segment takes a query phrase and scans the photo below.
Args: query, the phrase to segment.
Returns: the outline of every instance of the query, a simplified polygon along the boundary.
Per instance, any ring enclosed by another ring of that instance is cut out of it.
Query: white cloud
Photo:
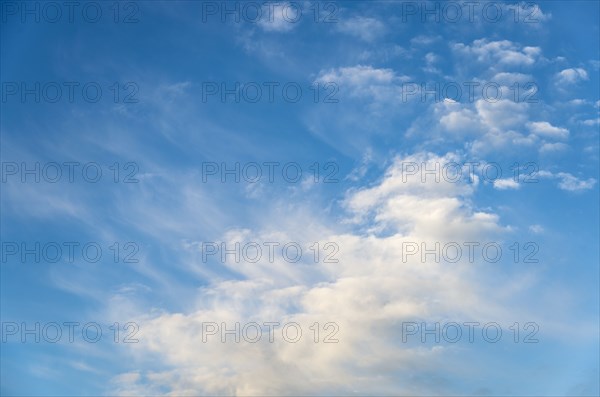
[[[396,44],[379,44],[364,50],[358,55],[358,60],[362,62],[370,60],[380,62],[388,62],[393,59],[399,58],[403,58],[403,59],[412,57],[412,53],[408,50]]]
[[[346,19],[338,22],[337,27],[339,31],[359,38],[365,41],[370,42],[374,41],[385,34],[385,25],[377,19],[369,17],[353,17],[355,18]]]
[[[546,178],[559,179],[558,186],[560,189],[573,192],[577,192],[592,189],[595,185],[597,181],[593,178],[588,178],[587,180],[583,180],[576,177],[569,173],[563,172],[554,173],[547,171],[540,171],[538,174],[539,177]]]
[[[411,39],[410,41],[412,45],[421,46],[426,46],[431,44],[441,39],[441,37],[439,36],[434,36],[420,35]]]
[[[462,43],[457,43],[452,46],[454,51],[468,58],[475,58],[477,61],[493,65],[499,64],[509,66],[531,66],[541,57],[541,49],[538,47],[525,46],[525,47],[507,40],[495,41],[489,41],[486,39],[479,39],[474,41],[471,45],[466,45]]]
[[[527,127],[532,133],[542,137],[557,139],[565,139],[569,137],[569,132],[567,129],[553,126],[549,123],[545,121],[539,122],[531,122],[527,123]]]
[[[440,124],[449,131],[455,132],[470,131],[481,129],[481,123],[476,112],[470,109],[460,107],[456,110],[452,111],[440,117]]]
[[[528,83],[531,83],[535,81],[532,75],[520,73],[501,72],[496,74],[492,77],[491,81],[507,87],[511,86],[517,83],[523,86]]]
[[[424,58],[426,66],[422,69],[425,71],[431,73],[441,74],[440,70],[433,65],[438,62],[439,62],[440,58],[439,56],[432,52],[430,52],[426,54]]]
[[[371,84],[392,84],[397,78],[394,71],[391,69],[382,69],[374,68],[371,66],[358,65],[351,67],[343,67],[336,69],[332,69],[327,72],[322,72],[317,80],[321,82],[334,81],[341,83],[349,83],[355,86],[365,86]]]
[[[533,280],[521,274],[505,280],[511,291],[490,288],[498,283],[489,264],[483,268],[492,285],[480,273],[483,269],[478,264],[465,261],[450,265],[414,256],[403,262],[400,248],[404,242],[423,242],[433,246],[434,241],[478,241],[501,236],[510,229],[500,225],[499,215],[475,208],[469,200],[474,187],[466,181],[451,182],[429,178],[423,182],[420,175],[406,174],[403,163],[425,163],[429,169],[462,160],[457,154],[438,156],[426,152],[396,158],[381,181],[370,187],[349,191],[344,201],[351,217],[366,233],[334,232],[311,214],[312,210],[284,216],[274,214],[265,221],[271,231],[242,230],[232,231],[226,237],[259,240],[268,236],[279,239],[333,241],[340,245],[339,263],[311,265],[277,263],[229,264],[243,277],[229,280],[218,277],[201,287],[185,312],[175,311],[149,312],[143,304],[135,321],[140,324],[139,343],[130,346],[132,361],[143,367],[139,372],[125,373],[113,380],[115,394],[200,394],[257,395],[306,394],[318,388],[332,394],[348,394],[358,390],[367,390],[372,394],[432,394],[437,389],[410,376],[417,367],[422,373],[440,374],[449,366],[467,374],[476,370],[443,345],[432,348],[399,343],[402,321],[440,321],[447,319],[511,324],[522,317],[532,321],[543,315],[521,304],[515,309],[514,299],[531,290]],[[299,343],[285,343],[277,331],[274,343],[269,343],[265,332],[259,343],[233,343],[231,334],[223,344],[217,335],[202,343],[202,322],[226,322],[231,330],[236,322],[243,324],[251,321],[297,322],[306,333]],[[314,323],[336,322],[339,326],[338,344],[314,343],[309,328]],[[474,345],[464,344],[460,349],[471,349]],[[386,231],[385,236],[367,230]],[[158,363],[147,370],[147,362]],[[283,266],[290,271],[281,273]]]
[[[514,304],[535,285],[535,276],[520,273],[502,278],[508,289],[493,289],[498,283],[493,266],[461,262],[452,265],[414,257],[403,263],[399,249],[406,242],[425,243],[500,239],[511,231],[491,208],[480,209],[472,201],[477,184],[466,179],[454,183],[429,177],[423,182],[420,174],[406,174],[403,164],[416,163],[429,169],[465,160],[458,154],[417,153],[396,158],[379,182],[347,192],[343,202],[349,213],[333,220],[315,213],[315,203],[295,203],[287,196],[280,201],[268,196],[267,212],[253,208],[259,222],[252,227],[223,230],[223,225],[251,223],[240,215],[242,209],[216,188],[199,183],[198,175],[182,174],[155,165],[147,169],[158,176],[141,183],[134,202],[125,194],[117,196],[114,216],[126,220],[147,241],[165,251],[165,261],[145,256],[135,268],[152,287],[122,287],[113,295],[100,288],[91,294],[107,305],[103,318],[126,319],[139,323],[138,343],[127,346],[124,358],[139,370],[114,377],[110,395],[207,395],[224,394],[257,395],[306,394],[318,389],[333,394],[349,394],[358,389],[374,394],[453,394],[454,390],[433,388],[410,377],[417,366],[421,375],[447,374],[448,365],[463,373],[478,371],[445,347],[414,346],[398,343],[402,333],[397,326],[404,321],[494,321],[509,325],[515,321],[544,319],[545,314],[527,305]],[[339,246],[339,263],[328,264],[274,262],[212,264],[208,266],[197,259],[197,242],[185,242],[184,237],[203,237],[231,241],[298,241],[304,243],[335,241]],[[202,343],[202,322],[234,322],[297,321],[306,333],[298,344],[279,343]],[[310,326],[314,321],[339,323],[339,344],[312,344]],[[84,295],[97,280],[75,283],[70,272],[63,277],[79,289],[70,291]],[[173,270],[184,275],[185,282],[173,280]],[[552,332],[552,323],[544,322],[546,332]],[[360,366],[348,366],[348,362],[360,362]],[[102,217],[92,219],[102,226]],[[476,348],[466,343],[461,349]],[[122,278],[122,269],[115,275]]]
[[[496,102],[491,102],[483,99],[479,99],[472,105],[464,103],[450,102],[446,102],[435,104],[433,108],[433,113],[435,118],[439,118],[439,125],[445,130],[458,133],[465,132],[470,132],[476,135],[494,134],[508,137],[510,129],[517,129],[527,121],[527,103],[518,103],[507,100],[500,100]],[[500,140],[500,136],[496,137]]]
[[[425,60],[428,65],[430,65],[434,63],[439,61],[440,57],[435,54],[435,53],[430,52],[425,55]]]
[[[515,190],[520,188],[520,184],[513,179],[511,178],[507,178],[503,179],[498,179],[494,180],[493,185],[495,189],[500,190],[514,189]]]
[[[446,139],[453,138],[443,132],[452,132],[454,139],[464,140],[470,138],[467,145],[473,153],[483,154],[509,147],[533,146],[537,139],[526,136],[519,132],[528,119],[528,111],[529,105],[525,103],[518,103],[508,100],[501,100],[494,102],[479,99],[474,104],[456,103],[440,103],[432,106],[431,117],[437,125],[432,132],[438,134]],[[419,124],[413,124],[410,131],[419,128]]]
[[[351,173],[345,178],[352,181],[357,181],[363,178],[367,171],[369,166],[373,160],[373,155],[372,151],[369,147],[363,155],[361,163],[359,167],[353,169]]]
[[[582,180],[568,173],[561,172],[556,175],[561,179],[558,184],[559,188],[569,191],[577,191],[588,190],[593,188],[596,182],[596,180],[592,178],[586,180]]]
[[[470,196],[475,186],[462,178],[459,183],[451,182],[442,176],[441,172],[437,174],[438,180],[432,175],[426,176],[424,184],[422,173],[410,173],[410,163],[418,164],[419,169],[439,169],[451,162],[459,163],[460,159],[456,155],[450,154],[440,157],[431,154],[422,153],[396,159],[386,172],[386,177],[378,186],[352,192],[346,201],[347,209],[361,220],[372,215],[377,227],[391,227],[395,230],[410,230],[418,236],[432,238],[449,238],[453,235],[463,235],[471,233],[475,224],[483,233],[483,229],[498,232],[502,229],[496,224],[498,219],[495,215],[481,212],[469,212],[460,198]]]
[[[333,82],[337,84],[344,93],[350,97],[367,99],[368,98],[380,102],[386,102],[398,100],[400,97],[402,82],[409,79],[405,76],[398,76],[392,69],[386,68],[375,68],[365,65],[357,65],[350,67],[343,67],[320,72],[315,82],[326,83]]]
[[[583,99],[573,99],[569,101],[569,103],[577,106],[584,105],[588,102],[587,101]]]
[[[568,85],[577,83],[581,81],[589,80],[588,74],[584,69],[580,68],[568,68],[570,69],[565,69],[560,72],[556,74],[555,79],[556,77],[556,83],[560,85]]]
[[[523,124],[527,120],[526,107],[528,106],[508,100],[500,100],[496,102],[492,102],[485,100],[479,100],[474,103],[480,118],[487,128],[507,129],[516,128]]]
[[[290,31],[296,27],[300,23],[302,14],[298,9],[298,7],[290,6],[290,2],[286,2],[282,3],[275,3],[271,5],[267,3],[263,6],[262,13],[263,16],[258,21],[257,25],[265,31],[272,32],[285,32]],[[298,11],[301,14],[297,14]]]
[[[543,153],[547,153],[560,152],[566,150],[569,146],[563,143],[559,142],[555,143],[544,143],[540,148],[540,152]]]
[[[546,121],[530,121],[532,106],[526,102],[517,102],[507,99],[502,99],[495,101],[483,99],[476,99],[474,103],[447,101],[432,104],[426,113],[414,121],[407,132],[407,136],[411,137],[415,135],[417,131],[422,134],[427,130],[427,137],[435,142],[465,142],[465,148],[475,154],[484,155],[499,150],[527,148],[536,148],[543,152],[559,151],[567,148],[567,144],[558,144],[555,140],[566,140],[569,136],[569,132],[566,128],[555,126]]]
[[[587,126],[591,126],[600,125],[600,118],[595,118],[597,119],[589,119],[581,121],[582,124]]]

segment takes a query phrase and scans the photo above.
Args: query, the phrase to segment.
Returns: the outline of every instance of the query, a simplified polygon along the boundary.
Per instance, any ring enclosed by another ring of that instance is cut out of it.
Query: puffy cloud
[[[557,151],[567,148],[566,144],[557,144],[555,140],[567,140],[570,132],[565,128],[555,126],[546,121],[530,121],[531,115],[531,104],[524,102],[517,102],[507,99],[502,99],[493,101],[488,99],[477,99],[472,103],[465,103],[447,100],[432,104],[424,115],[414,121],[407,132],[408,137],[414,135],[416,131],[427,131],[430,138],[445,141],[466,141],[465,147],[473,152],[481,155],[511,147],[516,148],[537,148],[543,152]]]
[[[589,80],[588,74],[584,69],[580,68],[568,68],[570,69],[565,69],[560,72],[556,74],[555,79],[556,77],[556,83],[560,85],[568,85],[577,83],[581,81]]]
[[[394,71],[391,69],[382,69],[374,68],[371,66],[358,65],[351,67],[343,67],[336,69],[332,69],[327,72],[322,71],[317,81],[323,82],[330,81],[334,81],[342,83],[348,83],[355,86],[366,86],[370,84],[392,84],[397,78]]]
[[[527,119],[527,106],[519,103],[508,100],[500,100],[496,102],[492,102],[487,100],[478,100],[475,104],[478,114],[486,128],[492,128],[505,130],[512,128],[517,128],[523,124]]]
[[[462,43],[455,43],[452,47],[455,52],[469,58],[475,58],[477,61],[493,65],[497,64],[511,66],[529,66],[534,64],[541,56],[541,49],[538,47],[527,46],[523,47],[508,40],[494,41],[489,41],[486,39],[480,39],[473,41],[472,45],[466,45]]]
[[[527,118],[527,104],[521,104],[506,100],[502,100],[495,102],[490,102],[479,98],[474,104],[451,102],[444,101],[433,106],[433,113],[439,120],[439,125],[444,129],[450,131],[470,131],[477,134],[482,133],[487,130],[505,130],[512,127],[516,127],[524,123]]]
[[[458,105],[456,110],[451,111],[440,117],[440,124],[447,130],[452,132],[471,131],[475,131],[483,127],[476,111]]]
[[[493,185],[495,189],[500,190],[515,189],[515,190],[520,188],[520,184],[513,179],[511,178],[506,178],[502,179],[498,179],[494,180]]]
[[[266,263],[246,264],[228,263],[241,277],[233,279],[215,278],[200,288],[186,312],[149,312],[141,305],[136,321],[140,324],[139,343],[131,345],[131,359],[145,369],[135,373],[126,373],[114,379],[114,393],[193,395],[203,394],[254,395],[306,394],[317,389],[328,394],[350,393],[356,390],[366,390],[375,394],[425,394],[449,392],[450,386],[439,388],[410,377],[416,367],[423,373],[439,374],[450,366],[469,372],[468,364],[453,361],[452,349],[400,343],[402,321],[439,321],[450,318],[462,321],[497,321],[511,324],[515,319],[530,315],[523,306],[516,310],[509,303],[504,309],[502,296],[486,286],[477,266],[463,258],[457,263],[449,264],[416,255],[403,259],[402,246],[406,243],[425,243],[432,248],[436,241],[477,241],[507,233],[496,214],[474,208],[469,200],[475,186],[463,179],[454,182],[430,176],[423,181],[420,173],[407,172],[406,163],[430,169],[462,160],[457,154],[438,156],[427,152],[396,158],[380,182],[370,187],[349,191],[344,201],[352,223],[373,232],[359,233],[333,232],[305,213],[289,225],[278,216],[277,228],[270,231],[232,230],[223,238],[251,240],[293,238],[299,240],[318,237],[319,241],[335,241],[340,247],[338,263]],[[279,322],[271,344],[264,326],[261,340],[255,343],[233,341],[235,335],[228,335],[226,344],[221,341],[222,334],[206,335],[210,323],[234,329],[237,321],[241,330],[249,322],[263,323],[269,321]],[[282,340],[281,325],[297,322],[305,334],[296,344]],[[321,329],[321,339],[335,330],[337,343],[314,343],[314,333],[308,328],[315,323],[336,323],[327,330]],[[514,283],[511,289],[511,298],[529,289],[529,283]]]
[[[568,173],[561,172],[556,175],[560,180],[558,184],[559,188],[569,191],[575,191],[588,190],[593,188],[597,181],[593,177],[586,180],[582,180]]]
[[[408,80],[408,77],[397,75],[392,69],[386,68],[373,68],[372,66],[360,65],[338,68],[320,72],[315,82],[325,83],[334,82],[340,87],[340,92],[353,98],[373,99],[371,100],[386,102],[399,100],[401,96],[402,82]]]
[[[528,119],[529,103],[518,103],[503,99],[493,102],[479,98],[474,104],[445,101],[433,104],[427,114],[413,123],[408,132],[409,136],[416,131],[428,130],[431,136],[438,137],[444,140],[467,140],[467,147],[473,152],[480,154],[512,146],[533,146],[536,142],[536,138],[527,136],[520,132]]]
[[[534,77],[528,74],[519,73],[501,72],[494,75],[491,81],[495,82],[503,86],[507,87],[511,86],[516,83],[523,85],[534,82]]]
[[[461,183],[451,182],[452,176],[444,177],[443,172],[450,172],[444,166],[451,163],[457,163],[461,160],[455,155],[450,154],[443,157],[437,157],[430,154],[420,154],[397,159],[388,169],[385,178],[378,186],[353,192],[346,201],[347,208],[361,220],[373,216],[375,229],[392,227],[393,230],[410,230],[422,237],[427,236],[434,238],[448,238],[453,235],[464,235],[473,230],[474,225],[478,225],[479,234],[484,230],[499,232],[500,228],[496,225],[497,217],[493,214],[469,212],[461,198],[468,196],[472,193],[474,185],[468,182],[461,173]],[[425,175],[424,170],[437,170],[435,174]]]
[[[553,126],[549,123],[545,121],[540,122],[531,122],[527,123],[527,126],[532,133],[542,137],[546,137],[556,139],[565,139],[569,137],[569,132],[567,129]]]

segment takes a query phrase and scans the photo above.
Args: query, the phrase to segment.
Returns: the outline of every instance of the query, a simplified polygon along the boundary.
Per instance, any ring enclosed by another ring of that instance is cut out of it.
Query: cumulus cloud
[[[130,346],[132,360],[139,364],[153,362],[152,368],[123,374],[113,379],[113,392],[120,394],[201,394],[256,395],[305,394],[318,389],[329,394],[350,393],[354,390],[366,390],[374,394],[415,394],[448,393],[448,386],[441,389],[411,377],[412,369],[419,368],[425,373],[440,373],[441,368],[466,366],[453,359],[451,349],[441,346],[431,348],[401,343],[401,321],[436,321],[453,317],[465,321],[511,321],[527,314],[525,308],[503,307],[504,298],[489,288],[479,274],[480,266],[463,259],[451,264],[415,255],[403,260],[402,243],[425,243],[432,248],[436,241],[473,241],[501,236],[509,230],[493,212],[476,209],[469,201],[475,187],[465,179],[451,182],[443,178],[421,178],[420,174],[407,171],[406,164],[417,164],[431,170],[462,159],[456,153],[439,156],[428,152],[396,158],[381,180],[372,186],[348,191],[344,203],[349,215],[348,221],[363,231],[355,233],[332,230],[305,213],[297,219],[279,223],[276,230],[232,230],[224,237],[230,239],[292,238],[299,240],[318,237],[320,241],[335,241],[340,245],[339,262],[315,264],[261,263],[241,265],[232,261],[226,265],[241,276],[234,279],[214,278],[200,287],[187,312],[158,311],[147,313],[142,306],[136,320],[140,325],[139,343]],[[268,321],[279,322],[272,344],[265,328],[261,340],[253,344],[243,340],[236,344],[231,333],[223,344],[221,334],[207,335],[207,323],[224,324],[231,330],[251,322],[261,324]],[[335,344],[316,343],[309,327],[316,322],[337,324],[319,337],[335,331]],[[281,325],[292,322],[298,323],[306,334],[296,343],[282,340]],[[516,283],[511,286],[511,297],[527,290],[529,283]]]
[[[361,219],[372,214],[376,227],[386,227],[393,226],[393,230],[412,230],[420,235],[441,238],[453,235],[465,235],[475,224],[479,228],[487,228],[491,231],[499,231],[497,224],[498,218],[494,215],[481,212],[470,213],[460,198],[471,194],[474,186],[463,178],[462,183],[452,183],[440,176],[442,166],[451,162],[457,162],[458,158],[454,154],[441,157],[424,154],[420,154],[396,160],[387,170],[385,179],[376,187],[353,192],[346,202],[347,208]],[[415,165],[419,170],[430,169],[440,169],[437,180],[431,175],[425,178],[424,184],[422,172],[414,173],[413,169]]]
[[[468,149],[475,153],[484,154],[491,151],[514,146],[514,147],[531,146],[536,143],[536,138],[525,135],[521,132],[529,117],[529,103],[519,103],[503,99],[493,102],[479,98],[473,104],[450,101],[445,101],[433,104],[425,115],[413,123],[408,131],[409,136],[418,131],[426,130],[431,136],[446,140],[466,140]]]
[[[500,190],[504,190],[511,189],[515,190],[520,188],[520,184],[513,179],[511,178],[505,178],[503,179],[498,179],[494,180],[493,185],[495,189]]]
[[[552,126],[549,122],[544,121],[540,122],[531,122],[527,123],[527,126],[532,133],[542,137],[546,137],[556,139],[565,139],[569,137],[569,133],[568,129]]]
[[[492,100],[481,98],[471,103],[446,100],[432,104],[424,115],[414,121],[406,134],[411,137],[417,131],[427,131],[430,138],[446,141],[465,141],[465,148],[477,154],[484,154],[497,150],[509,148],[535,148],[543,152],[557,151],[567,148],[566,143],[558,144],[557,140],[566,141],[569,137],[569,130],[565,128],[556,126],[546,121],[531,121],[531,104],[524,102],[516,102],[508,99]]]
[[[460,43],[453,44],[452,48],[455,52],[468,58],[477,60],[479,62],[496,65],[495,64],[510,66],[532,66],[541,56],[541,50],[539,47],[525,46],[507,40],[495,41],[489,41],[486,39],[479,39],[474,41],[471,45]]]
[[[502,72],[496,74],[492,77],[491,81],[495,82],[506,87],[512,86],[516,83],[523,85],[534,82],[535,81],[532,75],[520,73]]]
[[[501,130],[503,131],[520,126],[527,120],[527,104],[521,103],[521,104],[506,100],[502,100],[495,102],[490,102],[479,98],[473,105],[464,103],[448,102],[437,104],[433,110],[434,114],[439,114],[439,124],[445,129],[452,131],[458,131],[462,129],[471,130],[478,133],[487,130]]]
[[[582,180],[568,173],[561,172],[556,175],[560,180],[558,184],[559,188],[569,191],[576,191],[587,190],[592,189],[596,182],[595,178],[590,178],[586,180]]]
[[[401,91],[401,83],[410,79],[406,76],[397,75],[394,70],[387,68],[377,68],[367,65],[357,65],[355,66],[336,68],[325,71],[321,71],[315,81],[322,83],[335,82],[345,94],[353,98],[357,98],[370,99],[378,101],[382,101],[399,100]]]
[[[570,69],[565,69],[555,75],[556,83],[563,86],[568,85],[575,84],[581,81],[589,80],[588,74],[584,69],[580,68],[568,68]]]
[[[373,68],[372,66],[358,65],[351,67],[343,67],[336,69],[332,69],[327,72],[322,71],[317,81],[325,82],[326,81],[339,81],[342,83],[349,83],[356,86],[364,86],[370,84],[392,84],[397,78],[394,71],[391,69],[385,68]]]

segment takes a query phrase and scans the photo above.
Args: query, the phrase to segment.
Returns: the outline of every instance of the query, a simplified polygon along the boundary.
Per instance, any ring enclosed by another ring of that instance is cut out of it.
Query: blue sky
[[[223,2],[149,1],[118,3],[93,2],[103,11],[95,24],[77,6],[69,22],[69,9],[59,4],[62,18],[55,22],[47,3],[1,2],[1,241],[1,395],[599,395],[599,252],[600,4],[596,1],[548,1],[533,3],[476,2],[472,20],[460,2],[462,17],[455,21],[447,2],[303,2],[266,4],[257,23],[220,14]],[[301,342],[201,341],[208,323],[297,322],[304,332]],[[262,257],[255,263],[201,255],[205,243],[296,242],[306,254],[297,262]],[[504,336],[495,344],[478,337],[453,343],[412,336],[404,343],[403,324],[447,324],[453,322],[498,323]],[[403,261],[403,247],[467,242],[499,244],[504,254],[493,264],[480,254],[451,263],[414,255]],[[59,343],[21,341],[22,323],[32,329],[35,323],[98,323],[104,333],[97,344],[84,340],[79,332],[70,343],[64,325]],[[101,246],[102,255],[96,263],[77,253],[71,261],[64,250],[56,262],[13,253],[10,249],[71,243]],[[259,163],[264,177],[256,184],[202,174],[208,164],[231,167]],[[409,172],[406,164],[431,167],[460,164],[462,177],[457,183]],[[209,88],[236,85],[263,88],[259,101],[210,94]],[[314,343],[310,325],[337,323],[337,344]],[[335,243],[337,263],[313,262],[310,245]],[[38,164],[43,171],[59,163],[63,175],[54,183],[21,172]],[[288,182],[280,172],[290,162],[303,170],[299,182]],[[286,84],[303,89],[301,99],[291,103],[281,91]],[[525,323],[536,323],[538,343],[523,343]],[[136,343],[123,343],[126,323],[136,323]],[[303,10],[297,23],[281,16],[293,7]],[[89,182],[81,172],[85,164],[92,180],[98,167],[103,171],[97,182]],[[437,8],[442,13],[423,21],[421,11]],[[40,21],[21,10],[39,5]],[[272,182],[267,179],[269,161],[278,163]],[[490,163],[503,175],[485,178]],[[72,183],[68,178],[67,162],[76,162]],[[119,343],[114,343],[113,323],[120,323]],[[516,262],[510,247],[517,242],[520,256]],[[535,248],[535,264],[522,260]],[[510,326],[519,322],[519,342]],[[273,100],[268,100],[268,83],[274,87]],[[63,95],[52,103],[56,85]],[[241,11],[246,3],[227,2]],[[91,102],[97,86],[103,96]],[[451,94],[458,85],[463,95]]]

